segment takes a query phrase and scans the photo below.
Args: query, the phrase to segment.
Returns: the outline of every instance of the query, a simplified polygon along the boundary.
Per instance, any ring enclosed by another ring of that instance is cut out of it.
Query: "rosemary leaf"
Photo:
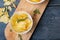
[[[2,17],[4,15],[3,13],[0,17]]]
[[[18,36],[20,39],[21,40],[23,40],[21,35],[19,33]]]
[[[40,13],[39,9],[36,9],[32,12],[35,14],[40,14]]]
[[[7,0],[10,1],[12,0]]]
[[[10,32],[12,32],[12,29],[10,29]]]
[[[29,17],[24,18],[26,19],[18,19],[17,22],[18,23],[21,21],[23,21],[27,19]]]

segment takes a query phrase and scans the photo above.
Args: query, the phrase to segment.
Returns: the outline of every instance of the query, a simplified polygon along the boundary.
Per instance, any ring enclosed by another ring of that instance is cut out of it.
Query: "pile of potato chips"
[[[0,22],[2,22],[6,24],[9,22],[9,16],[7,11],[3,12],[4,8],[0,8]]]

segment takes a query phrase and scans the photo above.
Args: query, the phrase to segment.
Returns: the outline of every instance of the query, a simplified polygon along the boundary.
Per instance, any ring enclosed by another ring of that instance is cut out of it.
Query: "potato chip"
[[[6,24],[9,22],[9,17],[8,12],[3,12],[4,8],[0,8],[0,22],[2,22]]]

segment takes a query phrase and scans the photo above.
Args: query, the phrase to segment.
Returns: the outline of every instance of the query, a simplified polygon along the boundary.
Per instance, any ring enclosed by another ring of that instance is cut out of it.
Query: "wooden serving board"
[[[44,11],[49,1],[50,0],[45,0],[43,3],[35,5],[29,3],[25,0],[20,0],[20,2],[18,6],[15,11],[15,12],[20,11],[28,11],[26,12],[30,13],[31,17],[33,14],[32,12],[37,8],[38,10],[39,8],[40,14],[38,14],[33,17],[33,23],[34,21],[33,26],[33,28],[31,29],[32,30],[27,33],[22,35],[22,39],[25,40],[29,40],[32,35],[32,34],[34,31],[34,30],[36,27]],[[12,31],[11,33],[10,30],[10,26],[12,26],[8,23],[5,29],[5,34],[6,40],[19,40],[15,37],[17,37],[17,34]]]

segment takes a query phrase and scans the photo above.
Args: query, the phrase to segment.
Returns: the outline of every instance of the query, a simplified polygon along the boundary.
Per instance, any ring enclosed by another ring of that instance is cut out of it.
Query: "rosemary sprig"
[[[7,0],[10,1],[12,0]]]
[[[3,13],[0,17],[2,17],[4,15]]]
[[[21,21],[23,21],[27,19],[29,17],[24,18],[26,19],[18,19],[17,22],[18,23]]]
[[[23,40],[21,35],[19,33],[18,36],[20,39],[21,40]]]
[[[10,32],[12,32],[12,29],[10,29]]]
[[[40,13],[39,9],[35,9],[33,12],[35,16],[35,14],[40,14]]]

